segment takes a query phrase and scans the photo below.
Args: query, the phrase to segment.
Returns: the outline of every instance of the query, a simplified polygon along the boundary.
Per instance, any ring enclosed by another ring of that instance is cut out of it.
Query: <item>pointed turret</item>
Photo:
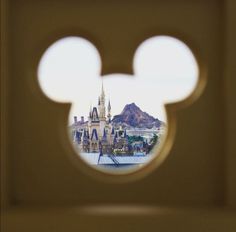
[[[86,137],[89,139],[90,138],[88,128],[86,131]]]
[[[105,139],[107,137],[105,127],[103,133],[103,138]]]
[[[111,107],[110,100],[109,98],[108,107],[108,112],[112,111],[111,110]]]
[[[94,107],[93,108],[91,115],[92,121],[99,121],[99,119],[97,109],[98,108]]]
[[[107,110],[108,108],[108,115],[107,116],[109,124],[111,121],[111,106],[110,101],[109,99]]]
[[[88,141],[87,132],[85,129],[83,132],[83,141]]]
[[[104,89],[103,84],[103,80],[102,82],[102,87],[101,96],[104,96],[105,97]]]
[[[92,130],[91,140],[98,140],[98,136],[97,131],[95,128]]]
[[[125,128],[124,133],[124,138],[128,137],[127,136],[127,133]]]
[[[106,121],[104,120],[106,120],[106,116],[105,101],[105,94],[103,85],[103,81],[102,83],[101,94],[99,98],[99,107],[98,105],[99,111],[99,116],[100,120]]]
[[[115,134],[115,130],[113,126],[112,129],[111,134],[114,135]]]
[[[77,131],[75,131],[75,136],[74,140],[78,142],[79,144],[81,141],[81,133]]]
[[[101,90],[100,101],[101,105],[104,105],[105,103],[105,94],[104,90],[103,81],[102,82],[102,86]]]
[[[89,115],[88,119],[91,120],[92,118],[92,106],[90,104]]]
[[[104,129],[102,139],[103,144],[105,142],[107,142],[107,134],[105,128]]]

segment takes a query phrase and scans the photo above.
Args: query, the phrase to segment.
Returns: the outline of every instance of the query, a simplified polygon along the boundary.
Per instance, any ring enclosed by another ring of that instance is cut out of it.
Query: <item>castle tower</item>
[[[106,112],[105,107],[105,94],[103,86],[103,82],[102,84],[102,87],[101,94],[99,98],[99,107],[98,105],[99,109],[99,119],[101,120],[105,120],[106,115],[105,117]]]
[[[90,108],[88,118],[88,124],[91,125],[92,115],[92,106],[90,104]]]
[[[100,95],[98,98],[98,107],[101,105],[100,100]]]
[[[103,86],[103,81],[102,84],[101,94],[99,98],[99,107],[98,105],[99,110],[99,114],[100,128],[100,135],[102,135],[105,127],[106,125],[106,116],[105,101],[105,94]]]
[[[107,110],[108,108],[108,115],[107,116],[109,124],[111,121],[111,106],[110,101],[109,99]]]

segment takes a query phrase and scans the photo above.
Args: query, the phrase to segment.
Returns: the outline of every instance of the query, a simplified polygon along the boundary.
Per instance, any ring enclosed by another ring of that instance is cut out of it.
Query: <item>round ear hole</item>
[[[83,95],[81,90],[88,87],[88,83],[94,79],[100,76],[101,67],[101,63],[100,56],[95,46],[87,40],[83,38],[79,37],[71,37],[73,36],[63,38],[53,43],[44,53],[39,63],[38,70],[38,81],[41,88],[46,96],[55,101],[60,102],[69,102],[80,101],[80,107],[85,108],[85,104],[81,103],[80,100]]]
[[[68,124],[69,138],[79,158],[81,165],[86,165],[106,173],[118,174],[131,173],[148,166],[153,160],[163,160],[162,153],[169,130],[164,104],[172,102],[176,102],[187,98],[196,88],[199,72],[196,60],[188,46],[178,39],[167,36],[157,36],[146,40],[136,50],[133,63],[134,75],[118,74],[100,76],[101,62],[99,54],[94,45],[85,39],[78,37],[68,37],[55,42],[44,53],[39,63],[38,74],[39,83],[44,93],[54,101],[63,102],[71,102],[72,106],[68,118]]]
[[[156,36],[146,40],[140,45],[136,51],[134,61],[134,71],[136,76],[143,77],[143,80],[150,83],[151,92],[155,92],[155,98],[162,105],[166,103],[171,103],[181,101],[187,98],[195,89],[198,81],[199,71],[197,61],[189,47],[184,43],[178,39],[168,36]]]

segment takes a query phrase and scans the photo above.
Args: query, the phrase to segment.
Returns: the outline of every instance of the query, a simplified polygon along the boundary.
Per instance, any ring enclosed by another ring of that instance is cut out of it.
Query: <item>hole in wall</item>
[[[110,173],[132,172],[143,167],[154,159],[158,157],[160,149],[164,144],[168,128],[168,124],[164,104],[183,100],[189,96],[195,88],[198,80],[198,68],[197,63],[190,49],[182,42],[175,38],[167,36],[157,36],[146,40],[136,50],[133,63],[134,75],[118,74],[100,75],[101,69],[101,60],[98,52],[94,45],[87,40],[79,37],[68,37],[58,40],[47,49],[41,58],[38,69],[38,80],[43,91],[50,99],[60,102],[71,102],[72,106],[68,118],[68,125],[69,137],[79,157],[92,167]]]

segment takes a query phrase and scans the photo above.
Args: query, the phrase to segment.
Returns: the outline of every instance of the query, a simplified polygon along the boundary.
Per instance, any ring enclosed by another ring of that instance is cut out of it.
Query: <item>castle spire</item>
[[[90,104],[89,117],[91,120],[92,116],[92,105]]]
[[[108,121],[110,124],[111,120],[111,109],[110,98],[108,104],[107,110],[108,108],[108,114],[107,115]]]
[[[108,112],[112,111],[111,110],[111,107],[110,100],[109,98],[108,107]]]
[[[99,98],[100,98],[100,104],[105,104],[105,93],[103,83],[103,79],[102,82],[101,94]]]
[[[102,82],[102,88],[101,95],[104,96],[105,96],[103,84],[103,79]]]
[[[103,83],[103,79],[102,82],[101,94],[99,98],[100,99],[99,104],[99,116],[100,120],[103,119],[101,120],[105,120],[106,116],[104,115],[106,115],[105,102],[105,95]]]

